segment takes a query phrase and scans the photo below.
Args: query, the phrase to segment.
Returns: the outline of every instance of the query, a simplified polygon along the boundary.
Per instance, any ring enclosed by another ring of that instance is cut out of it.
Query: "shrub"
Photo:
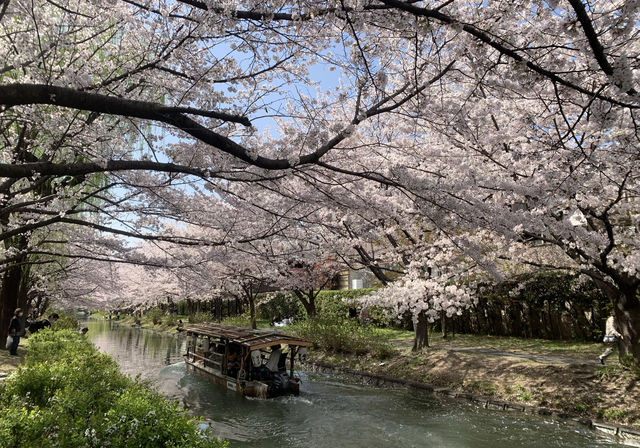
[[[322,291],[317,295],[316,303],[318,315],[322,317],[343,318],[347,316],[351,305],[355,305],[358,310],[362,308],[357,299],[376,290],[376,288],[360,288],[362,289],[344,290],[330,290]],[[379,306],[368,306],[369,318],[369,322],[374,325],[380,327],[385,327],[389,325],[390,321],[384,308]]]
[[[279,292],[277,293],[270,293],[270,298],[265,294],[259,297],[257,309],[257,317],[271,320],[274,316],[282,318],[289,316],[299,319],[306,317],[306,313],[299,299],[291,293],[283,292]]]
[[[225,318],[222,323],[226,325],[230,325],[242,327],[251,327],[251,320],[248,312],[241,315]]]
[[[162,323],[162,320],[164,316],[164,312],[159,308],[153,308],[146,313],[146,314],[148,318],[152,321],[153,325],[158,325]]]
[[[355,300],[375,290],[375,288],[361,288],[363,289],[345,290],[324,290],[319,292],[316,298],[316,307],[317,315],[321,317],[332,318],[343,318],[348,316],[348,311],[351,303],[354,303],[358,308],[362,308]],[[273,294],[273,297],[267,300],[266,296],[261,298],[262,302],[257,307],[257,316],[264,319],[270,319],[275,316],[282,318],[286,316],[292,316],[296,321],[307,317],[306,312],[300,301],[293,293],[287,292],[280,292]],[[371,322],[379,326],[385,326],[390,324],[383,307],[369,307],[370,318]]]
[[[293,328],[296,334],[313,342],[314,346],[324,350],[341,353],[350,353],[361,355],[369,353],[377,357],[385,358],[391,355],[394,351],[392,346],[376,333],[374,328],[362,325],[352,320],[320,317],[322,318],[309,319],[296,324]]]
[[[28,353],[25,362],[25,366],[29,366],[49,361],[55,361],[67,357],[74,353],[78,356],[88,356],[92,354],[97,353],[93,346],[89,344],[79,335],[75,331],[67,330],[54,331],[50,329],[44,329],[35,334],[29,336],[29,342]]]
[[[73,314],[66,312],[54,309],[49,309],[43,314],[46,316],[53,314],[58,314],[59,318],[57,320],[52,326],[55,330],[66,329],[77,329],[79,324],[77,317]]]
[[[177,326],[178,322],[178,318],[176,314],[172,313],[171,313],[165,317],[164,323],[167,325],[172,327]]]
[[[114,360],[98,352],[85,338],[71,330],[57,331],[46,331],[36,334],[30,342],[25,363],[6,380],[0,391],[0,404],[3,414],[0,424],[0,446],[21,448],[34,447],[147,447],[202,448],[224,447],[227,443],[204,437],[197,428],[197,421],[191,418],[176,404],[168,401],[145,384],[131,380],[120,373]]]
[[[190,323],[197,323],[208,322],[212,320],[213,318],[212,314],[207,312],[198,312],[188,316],[188,319]]]

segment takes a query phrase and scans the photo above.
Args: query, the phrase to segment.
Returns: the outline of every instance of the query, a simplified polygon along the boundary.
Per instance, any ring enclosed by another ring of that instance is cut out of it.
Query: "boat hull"
[[[247,396],[266,399],[284,395],[299,395],[300,389],[300,383],[298,378],[289,379],[287,389],[276,389],[268,384],[268,382],[249,380],[239,380],[235,378],[224,375],[212,369],[189,360],[185,360],[188,372],[194,373],[205,378],[212,383],[217,384],[237,393]]]

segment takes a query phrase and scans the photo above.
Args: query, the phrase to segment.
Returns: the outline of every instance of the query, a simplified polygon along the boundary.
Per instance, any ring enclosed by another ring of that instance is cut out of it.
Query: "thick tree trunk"
[[[255,298],[256,297],[251,294],[250,294],[246,297],[248,298],[250,313],[250,318],[251,328],[253,329],[257,329],[256,315]]]
[[[625,364],[632,363],[636,368],[640,368],[640,300],[637,296],[640,284],[633,279],[628,279],[628,282],[619,282],[614,286],[597,278],[594,279],[600,288],[611,301],[613,308],[613,314],[617,330],[623,335],[623,339],[618,343],[620,361]],[[627,359],[630,355],[633,359]]]
[[[308,317],[312,318],[316,316],[315,295],[313,289],[306,294],[299,290],[294,291],[296,296],[300,301],[305,309]]]
[[[428,335],[428,323],[425,311],[421,311],[418,315],[414,320],[414,342],[413,346],[412,351],[418,351],[424,348],[429,346]]]
[[[214,301],[214,311],[217,322],[221,322],[222,318],[222,299],[217,297]]]
[[[24,272],[22,266],[11,266],[3,275],[0,293],[0,341],[6,340],[10,320],[16,308],[23,308],[24,313],[23,324],[29,311],[26,308],[26,291],[23,290],[26,283],[23,278]]]
[[[620,349],[619,354],[620,360],[625,363],[632,362],[636,367],[640,368],[640,301],[636,296],[636,289],[629,289],[621,293],[613,302],[613,312],[617,327],[619,332],[624,336],[619,346]],[[632,356],[632,360],[627,359],[629,355]]]
[[[442,334],[442,338],[445,339],[448,337],[448,330],[446,314],[442,310],[440,318],[440,322]]]
[[[23,309],[24,315],[22,320],[23,325],[29,313],[27,306],[27,296],[29,269],[28,265],[22,264],[27,260],[27,256],[22,254],[13,265],[9,266],[2,276],[0,287],[0,341],[4,342],[8,334],[8,326],[15,309],[19,307]],[[5,240],[4,244],[6,249],[14,248],[19,251],[23,251],[27,248],[28,240],[21,235],[13,239]],[[7,222],[2,222],[2,228],[4,229]]]

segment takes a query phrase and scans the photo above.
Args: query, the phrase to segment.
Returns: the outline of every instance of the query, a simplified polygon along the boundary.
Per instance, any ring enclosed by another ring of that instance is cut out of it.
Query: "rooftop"
[[[203,323],[185,326],[182,330],[190,334],[199,335],[226,339],[230,342],[234,342],[248,347],[253,350],[269,347],[277,344],[286,345],[303,346],[308,347],[312,345],[310,341],[294,336],[273,331],[255,330],[247,328],[211,323]]]

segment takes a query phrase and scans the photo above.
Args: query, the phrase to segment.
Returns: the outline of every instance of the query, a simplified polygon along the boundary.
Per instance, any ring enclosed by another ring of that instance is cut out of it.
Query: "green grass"
[[[250,318],[244,314],[239,316],[229,317],[224,319],[221,323],[227,325],[231,325],[245,327],[250,327]],[[256,323],[257,328],[269,328],[270,320],[257,318]]]
[[[495,383],[487,381],[480,381],[472,380],[474,381],[464,382],[465,390],[470,392],[479,394],[489,396],[495,395],[498,389],[497,385]]]
[[[387,327],[388,328],[374,328],[374,332],[380,336],[385,338],[389,340],[413,340],[413,335],[414,335],[413,331],[406,330],[402,329],[391,328]]]
[[[173,315],[171,316],[163,315],[159,318],[160,323],[153,323],[153,313],[148,313],[139,318],[140,322],[143,327],[156,329],[169,332],[176,332],[177,321],[182,320],[185,326],[191,324],[188,315]],[[246,327],[250,326],[249,316],[241,315],[224,319],[221,323],[227,325],[232,325]],[[121,315],[119,321],[133,325],[138,317],[131,315]],[[257,328],[270,328],[270,321],[267,319],[256,319]],[[94,317],[104,319],[105,314],[100,315],[96,313]],[[216,322],[212,317],[210,322]],[[280,327],[277,329],[285,329]],[[156,321],[159,319],[156,316]]]
[[[613,421],[617,421],[625,417],[628,413],[628,411],[621,409],[616,409],[607,408],[603,409],[599,409],[597,412],[597,415],[604,420]]]

